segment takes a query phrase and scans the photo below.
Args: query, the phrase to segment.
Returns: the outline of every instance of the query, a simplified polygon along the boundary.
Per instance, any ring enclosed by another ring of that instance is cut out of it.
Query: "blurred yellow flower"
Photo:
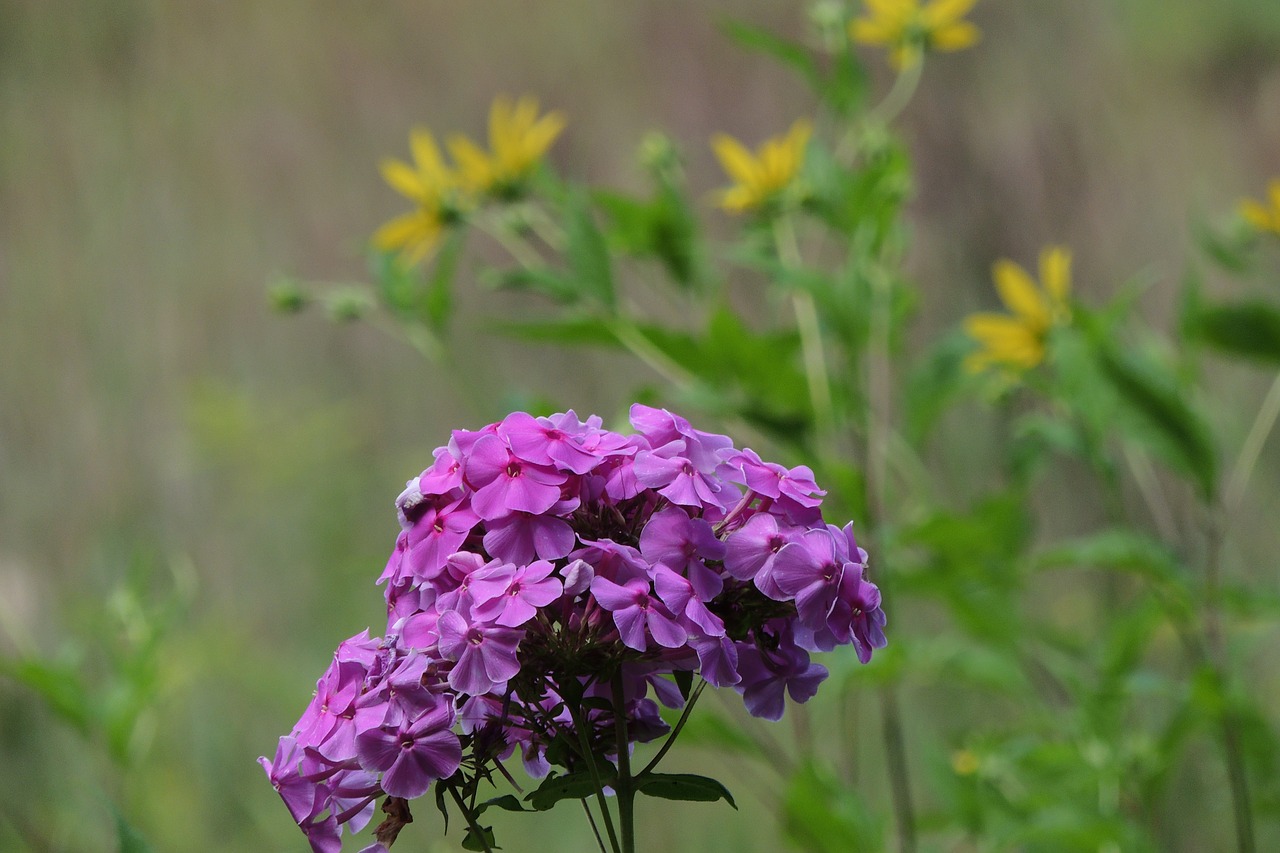
[[[737,184],[718,193],[718,205],[733,214],[762,207],[793,181],[803,165],[806,148],[812,132],[811,124],[804,118],[795,122],[784,136],[767,139],[753,154],[739,141],[725,134],[716,135],[712,141],[712,147],[724,170]]]
[[[951,757],[951,764],[954,772],[960,776],[970,776],[976,774],[981,767],[981,762],[977,755],[972,751],[968,749],[962,749],[953,753]]]
[[[954,51],[973,46],[981,36],[976,25],[961,19],[975,6],[976,0],[930,0],[922,6],[920,0],[865,0],[866,16],[851,21],[849,25],[850,36],[857,42],[889,48],[891,65],[900,70],[917,61],[925,50]]]
[[[1268,198],[1266,204],[1250,199],[1241,200],[1238,207],[1240,215],[1255,228],[1259,231],[1268,231],[1280,236],[1280,180],[1272,180],[1268,187]]]
[[[391,187],[415,203],[415,210],[390,220],[378,229],[372,237],[375,246],[384,251],[400,251],[409,263],[416,263],[437,243],[444,229],[457,215],[461,201],[457,175],[445,165],[434,136],[426,129],[416,128],[411,132],[410,142],[414,165],[387,158],[381,164],[382,176]]]
[[[513,103],[509,97],[499,96],[492,102],[489,118],[489,143],[491,151],[487,153],[466,136],[460,134],[449,137],[448,145],[464,186],[477,192],[498,195],[509,194],[540,160],[564,128],[566,120],[561,112],[551,112],[538,117],[539,106],[536,98],[526,95]]]
[[[976,313],[965,319],[965,331],[980,344],[981,348],[966,358],[965,367],[974,373],[996,365],[1016,372],[1031,369],[1043,361],[1048,330],[1069,320],[1068,296],[1070,289],[1070,252],[1063,247],[1048,247],[1042,251],[1040,258],[1040,287],[1022,267],[1006,259],[998,260],[993,268],[993,279],[999,296],[1012,313]]]

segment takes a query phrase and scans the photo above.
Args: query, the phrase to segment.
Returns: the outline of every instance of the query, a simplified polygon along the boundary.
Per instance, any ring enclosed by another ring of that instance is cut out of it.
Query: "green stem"
[[[611,680],[613,709],[615,722],[615,736],[618,759],[618,777],[614,787],[618,801],[619,823],[623,853],[635,853],[634,811],[635,791],[630,766],[630,748],[625,710],[624,686],[620,667]]]
[[[891,284],[882,268],[873,268],[871,282],[871,310],[867,387],[868,406],[866,439],[867,457],[866,485],[870,523],[882,560],[887,558],[883,552],[885,541],[882,529],[888,514],[887,475],[888,438],[891,433],[891,358],[889,334],[892,321]],[[915,820],[901,715],[898,703],[895,683],[891,681],[881,686],[882,736],[900,850],[904,853],[914,853],[916,846]],[[884,576],[877,576],[885,600],[891,600]]]
[[[654,769],[673,745],[688,719],[696,703],[706,686],[707,682],[703,681],[692,693],[684,709],[680,718],[675,726],[651,761],[641,770],[639,776],[644,776]]]
[[[611,848],[615,853],[621,853],[613,822],[604,793],[604,782],[600,774],[586,733],[585,720],[579,709],[567,701],[566,706],[570,713],[579,741],[582,753],[585,759],[595,787],[595,796],[604,821]]]
[[[607,853],[605,846],[594,817],[591,811],[587,799],[582,799],[581,803],[598,846],[601,853]]]
[[[796,287],[791,290],[791,298],[801,341],[806,376],[821,447],[828,448],[836,430],[836,425],[829,373],[826,362],[819,316],[812,293]],[[786,269],[799,270],[803,264],[791,218],[783,216],[775,220],[773,231],[779,260]]]
[[[691,374],[657,347],[631,322],[622,318],[607,318],[602,321],[626,349],[670,383],[681,388],[687,388],[694,384],[694,379]]]
[[[472,834],[481,844],[485,853],[494,853],[489,845],[483,830],[479,825],[472,810],[465,803],[454,785],[449,785],[447,789],[461,812]]]
[[[1219,716],[1219,722],[1232,802],[1238,853],[1256,853],[1250,790],[1239,735],[1239,721],[1228,696],[1228,662],[1221,624],[1221,554],[1225,530],[1222,518],[1212,513],[1209,522],[1205,577],[1204,631],[1210,666],[1219,691],[1222,695],[1223,708]]]
[[[1225,490],[1224,504],[1228,523],[1234,518],[1246,486],[1251,476],[1263,447],[1280,413],[1280,374],[1277,374],[1261,406],[1253,424],[1246,438]]]

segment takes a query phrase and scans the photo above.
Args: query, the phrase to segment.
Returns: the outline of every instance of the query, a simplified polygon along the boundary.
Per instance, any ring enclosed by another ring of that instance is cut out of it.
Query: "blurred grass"
[[[618,5],[573,0],[356,4],[328,2],[177,4],[148,0],[0,3],[0,603],[0,652],[92,650],[89,613],[120,589],[135,553],[160,553],[151,582],[164,588],[166,562],[189,560],[197,575],[194,604],[164,645],[152,733],[126,770],[113,766],[18,688],[0,683],[0,849],[115,850],[113,801],[158,850],[300,850],[303,844],[253,762],[295,718],[333,645],[381,616],[374,580],[396,533],[390,501],[452,428],[496,417],[506,401],[539,396],[610,417],[637,378],[630,363],[522,347],[484,336],[486,317],[513,313],[506,295],[464,292],[458,340],[473,348],[477,401],[368,327],[334,328],[316,315],[286,322],[265,310],[264,283],[277,271],[328,281],[360,277],[362,238],[400,206],[375,173],[381,156],[403,156],[410,124],[480,132],[493,93],[532,91],[571,120],[552,156],[563,171],[602,183],[634,183],[633,153],[644,131],[660,126],[684,144],[694,186],[712,189],[722,181],[704,140],[720,129],[752,141],[779,130],[810,106],[796,83],[718,35],[715,23],[729,13],[793,35],[803,32],[802,9],[763,0]],[[1226,210],[1280,170],[1280,6],[1265,0],[1082,0],[1076,3],[988,0],[974,14],[986,36],[978,49],[934,62],[903,121],[918,167],[913,268],[939,314],[925,318],[925,334],[990,299],[986,269],[994,256],[1029,259],[1045,241],[1076,246],[1081,296],[1108,294],[1137,269],[1156,278],[1148,310],[1170,317],[1191,213]],[[777,849],[774,822],[760,802],[735,814],[698,807],[652,830],[672,850]],[[953,699],[943,682],[920,692],[909,724],[927,751]],[[948,446],[946,476],[961,484],[982,468],[981,435]],[[1264,534],[1242,544],[1238,564],[1269,566],[1276,542]],[[1088,521],[1064,494],[1044,496],[1064,531]],[[551,821],[519,823],[532,848],[564,837]],[[435,816],[425,807],[408,846],[437,844]],[[1276,509],[1276,478],[1259,477],[1254,500]],[[1278,669],[1260,653],[1255,676],[1274,686]],[[1254,380],[1229,373],[1223,381],[1248,393]],[[859,778],[879,785],[871,764]]]

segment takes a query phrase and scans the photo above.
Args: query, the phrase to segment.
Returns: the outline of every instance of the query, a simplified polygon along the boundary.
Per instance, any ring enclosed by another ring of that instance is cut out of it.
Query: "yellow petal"
[[[1239,212],[1241,216],[1258,230],[1273,230],[1272,218],[1270,212],[1262,205],[1251,199],[1244,199],[1239,204]]]
[[[458,133],[448,139],[447,145],[463,181],[467,186],[476,190],[488,190],[493,182],[493,166],[488,155],[484,152],[469,138]]]
[[[522,149],[527,161],[531,163],[541,158],[565,127],[566,120],[563,114],[559,112],[551,112],[539,119],[528,128],[522,141]]]
[[[725,171],[733,180],[745,186],[755,186],[760,176],[761,168],[755,157],[737,140],[725,134],[717,134],[712,140],[713,150]]]
[[[1269,183],[1268,192],[1271,208],[1273,214],[1280,214],[1280,180],[1274,180]]]
[[[1054,308],[1064,308],[1071,286],[1071,252],[1064,247],[1054,246],[1043,249],[1040,258],[1040,269],[1041,283]]]
[[[993,278],[998,293],[1005,304],[1025,321],[1039,329],[1047,329],[1050,323],[1050,313],[1044,299],[1027,273],[1023,268],[1009,260],[1002,259],[993,266]]]
[[[918,0],[865,0],[865,6],[868,12],[874,17],[895,19],[900,21],[905,19],[918,10]]]
[[[411,149],[419,171],[429,187],[438,193],[451,183],[449,171],[445,165],[434,137],[431,132],[423,128],[415,128],[411,133],[410,139]]]
[[[979,28],[968,22],[960,22],[936,28],[929,33],[929,44],[935,49],[941,51],[956,51],[968,48],[976,43],[980,38],[981,34]]]
[[[385,223],[373,234],[372,241],[376,247],[385,251],[400,250],[422,239],[431,229],[426,225],[427,219],[420,210],[394,218]]]
[[[399,193],[416,201],[422,202],[429,198],[430,192],[421,179],[420,175],[408,165],[398,160],[386,159],[380,163],[380,170],[386,182]]]
[[[747,210],[758,206],[761,201],[760,195],[751,189],[742,186],[738,186],[722,191],[719,195],[717,204],[728,212],[736,214],[742,213]]]
[[[927,28],[933,29],[945,26],[956,22],[970,11],[976,3],[976,0],[933,0],[921,10],[921,20]]]
[[[489,138],[491,150],[496,153],[505,150],[510,147],[513,106],[510,97],[503,95],[498,95],[491,105],[489,119]]]
[[[888,45],[898,40],[902,33],[902,27],[894,23],[881,20],[863,19],[857,19],[849,23],[849,30],[850,36],[855,42],[872,45]]]

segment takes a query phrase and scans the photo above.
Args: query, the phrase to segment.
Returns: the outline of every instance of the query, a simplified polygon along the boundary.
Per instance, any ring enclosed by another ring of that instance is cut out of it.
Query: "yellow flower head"
[[[1268,187],[1268,198],[1266,204],[1250,199],[1241,200],[1238,208],[1241,216],[1256,229],[1261,232],[1270,232],[1280,237],[1280,180],[1272,180]]]
[[[925,50],[954,51],[973,46],[981,36],[976,25],[961,19],[975,6],[976,0],[929,0],[922,6],[920,0],[865,0],[866,16],[851,21],[848,29],[854,41],[889,48],[891,65],[900,70],[916,62]]]
[[[449,138],[448,145],[464,185],[477,192],[498,195],[510,194],[532,170],[565,127],[565,117],[558,111],[538,117],[538,99],[527,95],[514,102],[508,97],[499,95],[491,106],[489,120],[489,138],[490,152],[486,153],[469,138],[459,134]]]
[[[1022,267],[1006,259],[997,261],[993,269],[993,278],[998,294],[1011,313],[976,313],[965,319],[966,332],[982,347],[965,360],[967,370],[978,372],[994,365],[1016,372],[1028,370],[1038,365],[1044,358],[1046,341],[1050,328],[1067,322],[1070,316],[1067,300],[1070,289],[1070,252],[1063,247],[1048,247],[1040,255],[1040,287]]]
[[[719,193],[718,204],[730,213],[738,213],[762,207],[793,182],[802,167],[812,128],[807,120],[801,119],[796,121],[784,136],[767,139],[753,155],[740,141],[721,133],[712,139],[712,147],[724,170],[737,183]]]
[[[434,247],[446,226],[455,218],[464,200],[460,193],[457,175],[446,166],[434,137],[428,130],[417,128],[411,132],[410,142],[414,165],[387,158],[381,164],[382,176],[391,187],[415,203],[415,210],[390,220],[378,229],[373,236],[373,244],[382,251],[400,251],[410,263],[415,263]]]

